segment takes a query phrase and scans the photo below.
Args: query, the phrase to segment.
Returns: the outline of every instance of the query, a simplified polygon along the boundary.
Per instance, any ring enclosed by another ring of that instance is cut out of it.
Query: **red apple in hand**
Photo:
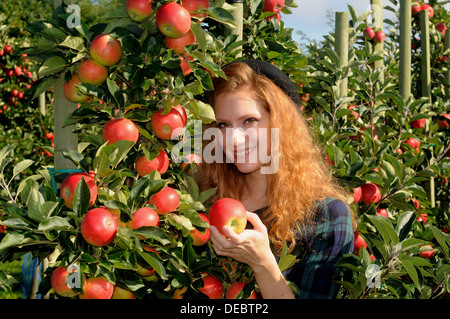
[[[239,298],[239,296],[246,285],[248,283],[242,282],[236,282],[229,287],[226,293],[226,299],[241,299],[243,298]],[[245,299],[259,299],[259,297],[256,291],[252,291],[252,292],[248,298]]]
[[[128,119],[122,118],[116,118],[118,119],[113,119],[108,122],[104,127],[102,132],[103,140],[109,144],[113,144],[118,141],[123,140],[129,140],[135,143],[139,140],[139,131],[137,125],[132,121]]]
[[[273,12],[277,13],[281,11],[285,3],[285,0],[264,0],[264,3],[262,11],[265,12]]]
[[[190,235],[193,240],[192,245],[195,246],[201,246],[205,244],[209,241],[210,237],[210,231],[208,227],[203,233],[196,229],[190,231]],[[208,223],[208,226],[210,223],[208,218],[205,214],[199,213],[200,218]]]
[[[179,4],[175,2],[170,2],[163,5],[157,10],[156,17],[156,25],[159,31],[164,35],[168,37],[175,38],[181,37],[189,31],[191,24],[191,17],[189,11],[185,8]]]
[[[85,173],[73,173],[67,176],[63,181],[60,188],[60,196],[64,201],[65,206],[70,209],[73,209],[73,202],[76,188],[82,177],[84,179],[89,188],[90,194],[89,206],[93,205],[97,198],[97,187],[93,178],[89,175]]]
[[[135,163],[135,168],[137,172],[141,177],[145,176],[154,170],[157,170],[160,174],[164,174],[168,169],[169,165],[169,158],[167,154],[162,150],[158,150],[159,154],[157,157],[149,161],[147,159],[145,155],[138,158]]]
[[[210,275],[206,275],[201,279],[204,285],[200,288],[197,289],[204,294],[210,298],[208,299],[223,299],[224,291],[223,285],[221,281],[215,277]]]
[[[126,5],[126,11],[127,13],[131,19],[137,22],[141,22],[142,21],[148,16],[152,13],[151,2],[153,1],[149,0],[127,0]]]
[[[112,37],[108,34],[100,34],[94,38],[90,45],[89,50],[91,56],[93,60],[100,64],[104,66],[110,66],[114,65],[120,61],[123,52],[121,44],[118,40]]]
[[[76,103],[88,101],[87,100],[92,97],[88,94],[85,94],[81,92],[79,88],[76,86],[82,84],[82,82],[79,78],[78,74],[74,73],[69,81],[70,82],[64,82],[63,90],[66,97],[69,100]]]
[[[79,299],[111,299],[114,292],[114,285],[108,281],[105,277],[91,277],[86,280],[86,282],[83,293],[79,295]]]
[[[100,85],[106,80],[107,76],[107,69],[103,66],[91,59],[87,59],[82,61],[78,67],[78,76],[82,83],[88,83],[94,85]]]
[[[243,204],[239,201],[235,199],[229,198],[223,198],[218,200],[210,207],[209,214],[210,224],[215,227],[223,234],[222,227],[227,226],[236,233],[241,233],[246,228],[247,222],[246,210]]]
[[[175,189],[166,186],[161,190],[157,193],[152,196],[148,202],[148,203],[156,206],[156,212],[161,215],[163,215],[175,211],[178,207],[180,203],[180,198],[178,194]]]
[[[164,108],[154,113],[151,118],[151,127],[156,136],[160,138],[165,140],[169,140],[176,137],[180,135],[185,125],[185,122],[183,117],[179,110],[172,108],[167,114],[163,114],[165,110]]]
[[[107,245],[113,241],[116,235],[117,231],[117,224],[115,219],[113,215],[107,209],[101,208],[95,208],[90,210],[83,216],[80,227],[80,230],[83,237],[88,243],[95,246],[102,247]]]

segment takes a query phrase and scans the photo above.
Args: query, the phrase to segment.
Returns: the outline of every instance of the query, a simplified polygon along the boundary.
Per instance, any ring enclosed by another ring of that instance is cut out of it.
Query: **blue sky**
[[[354,7],[359,15],[365,11],[370,9],[370,0],[296,0],[298,7],[293,9],[292,8],[293,14],[289,15],[282,15],[282,19],[284,22],[286,27],[296,30],[300,30],[306,33],[307,37],[313,39],[320,41],[323,39],[323,35],[327,35],[331,30],[328,24],[327,11],[330,7],[333,11],[333,12],[344,11],[348,12],[348,4]],[[383,18],[395,19],[395,17],[391,11],[383,10]],[[384,6],[388,5],[392,6],[391,2],[387,0],[383,0],[382,2]],[[300,38],[298,35],[294,35],[294,40],[300,43]],[[446,4],[446,8],[450,10],[450,4]]]

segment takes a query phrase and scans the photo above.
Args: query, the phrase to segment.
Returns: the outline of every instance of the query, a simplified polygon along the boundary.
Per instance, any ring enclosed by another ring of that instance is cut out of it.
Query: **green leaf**
[[[203,52],[206,52],[207,48],[206,33],[205,31],[200,24],[195,22],[196,21],[192,21],[191,24],[191,29],[195,37],[199,47]]]
[[[111,94],[116,102],[118,107],[123,107],[125,103],[124,100],[124,98],[120,89],[116,83],[112,80],[108,78],[107,81],[106,79],[108,89]]]
[[[407,211],[400,214],[397,219],[396,231],[400,241],[404,240],[411,230],[411,229],[416,217],[414,212],[410,211]]]
[[[59,46],[66,47],[77,51],[81,51],[84,49],[85,49],[84,43],[84,39],[80,37],[76,36],[72,36],[70,35],[66,37],[63,42],[59,44]]]
[[[163,280],[167,280],[167,277],[165,269],[163,265],[158,259],[151,255],[151,253],[146,253],[148,252],[138,250],[139,255],[152,267],[153,267],[158,274]]]
[[[61,71],[68,65],[65,60],[65,59],[59,56],[53,56],[48,59],[43,63],[38,72],[40,77],[43,77],[48,76]]]
[[[433,234],[433,235],[441,247],[443,252],[448,260],[449,257],[449,247],[446,242],[445,238],[443,234],[436,226],[432,225],[431,224],[430,228]]]
[[[15,166],[13,170],[13,174],[12,179],[16,177],[19,174],[29,167],[35,162],[31,160],[24,160],[15,165]]]
[[[199,197],[197,199],[199,202],[204,203],[213,196],[217,193],[217,188],[211,188],[209,189],[204,191],[200,193]]]
[[[148,239],[152,239],[157,241],[164,245],[170,244],[170,237],[166,234],[162,228],[155,226],[145,226],[134,230],[132,231],[136,234],[144,237]]]
[[[0,250],[2,250],[4,249],[18,246],[24,241],[25,237],[24,235],[19,233],[13,232],[8,232],[0,243]]]
[[[382,237],[386,244],[390,244],[394,245],[398,243],[399,239],[397,234],[392,226],[388,221],[386,218],[382,218],[378,216],[374,216],[365,214],[367,215],[366,216],[376,228]]]
[[[408,258],[403,258],[399,257],[399,260],[413,281],[416,288],[419,288],[419,278],[416,270],[414,266]]]
[[[53,216],[43,221],[39,224],[38,229],[40,231],[61,230],[72,230],[73,226],[66,220],[68,219],[58,216]]]
[[[36,82],[37,83],[37,87],[35,87],[35,91],[32,98],[33,99],[37,98],[39,96],[50,88],[57,84],[58,82],[62,81],[62,78],[48,78],[46,77],[41,79]]]
[[[86,213],[89,207],[89,203],[91,195],[90,192],[89,187],[86,182],[84,178],[81,178],[76,187],[74,195],[73,204],[73,211],[80,217]]]

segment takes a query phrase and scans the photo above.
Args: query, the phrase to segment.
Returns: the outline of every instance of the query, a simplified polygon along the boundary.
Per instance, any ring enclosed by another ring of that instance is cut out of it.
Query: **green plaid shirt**
[[[335,299],[340,286],[333,280],[336,275],[338,275],[339,269],[334,266],[340,257],[344,254],[352,253],[354,244],[354,236],[352,227],[351,214],[349,208],[344,202],[333,198],[329,198],[319,203],[319,218],[315,229],[311,231],[308,241],[308,245],[300,245],[296,251],[303,251],[298,256],[300,261],[285,273],[287,279],[296,284],[300,291],[300,295],[296,295],[297,298],[306,299]]]

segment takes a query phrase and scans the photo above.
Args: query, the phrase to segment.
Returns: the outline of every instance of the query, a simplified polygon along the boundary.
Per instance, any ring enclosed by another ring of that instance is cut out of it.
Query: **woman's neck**
[[[253,211],[260,208],[267,206],[266,192],[268,180],[267,179],[267,175],[258,173],[246,174],[244,190],[241,196],[241,200],[244,205],[248,211]]]

